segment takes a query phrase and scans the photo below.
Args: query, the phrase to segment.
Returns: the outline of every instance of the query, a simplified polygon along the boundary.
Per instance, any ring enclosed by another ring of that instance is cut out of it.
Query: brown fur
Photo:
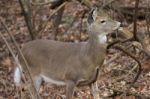
[[[88,85],[92,83],[96,80],[98,71],[98,67],[102,65],[105,58],[107,44],[105,43],[100,44],[99,40],[98,35],[103,34],[105,35],[111,32],[119,27],[119,26],[118,22],[108,19],[106,17],[99,19],[98,18],[89,19],[89,30],[90,34],[89,35],[89,39],[87,42],[73,43],[66,43],[57,41],[47,40],[37,40],[31,41],[25,45],[22,49],[23,54],[25,57],[30,67],[31,73],[33,78],[38,75],[42,74],[55,80],[63,81],[66,82],[66,93],[67,99],[71,99],[73,92],[74,87],[79,85]],[[24,65],[23,60],[19,57],[20,62],[23,67],[24,67]],[[105,24],[101,23],[103,19],[107,23]],[[90,17],[92,16],[88,17],[91,18],[94,16]]]

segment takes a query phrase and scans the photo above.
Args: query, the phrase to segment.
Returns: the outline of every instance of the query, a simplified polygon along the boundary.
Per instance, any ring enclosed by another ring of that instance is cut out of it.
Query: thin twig
[[[134,16],[134,20],[133,18],[134,22],[133,32],[134,34],[134,39],[137,40],[137,35],[136,37],[137,29],[137,18],[138,12],[139,0],[136,0],[135,5]]]
[[[83,26],[83,20],[86,14],[86,10],[84,10],[81,17],[81,21],[79,31],[80,29],[79,33],[80,31],[80,41],[81,39],[81,34]]]
[[[108,2],[102,5],[102,9],[103,8],[107,6],[110,4],[111,4],[115,1],[117,0],[108,0]]]
[[[18,59],[16,58],[14,53],[11,47],[10,46],[10,45],[4,35],[0,32],[0,36],[1,36],[3,40],[11,54],[16,64],[20,70],[21,70],[21,69]],[[31,92],[30,94],[32,98],[34,98]],[[26,84],[26,81],[25,82]]]
[[[126,91],[123,93],[123,97],[124,95],[128,95],[127,94],[129,90],[134,84],[136,82],[140,75],[142,70],[141,69],[141,64],[138,59],[137,59],[131,54],[125,50],[123,50],[125,49],[120,46],[116,46],[114,47],[122,51],[133,59],[138,63],[138,68],[139,66],[138,71],[132,82],[130,84]],[[125,98],[123,98],[123,99],[124,99]]]
[[[54,10],[48,18],[46,22],[43,24],[43,29],[38,33],[40,34],[44,31],[49,21],[55,13],[57,13],[61,8],[65,6],[67,2],[65,2],[59,6],[56,10]]]
[[[55,17],[53,21],[54,31],[54,39],[57,40],[58,30],[59,25],[61,24],[63,15],[65,8],[65,6],[63,6],[59,11],[58,9],[57,15],[56,13]]]
[[[92,4],[90,0],[76,0],[78,1],[82,4],[88,7],[89,8],[93,7],[92,6]]]
[[[25,0],[23,3],[23,0],[19,0],[20,6],[24,15],[25,23],[26,21],[27,27],[28,29],[32,40],[35,39],[35,29],[32,18],[32,13],[31,6],[29,0]]]
[[[52,1],[44,2],[41,3],[37,2],[33,2],[32,0],[31,4],[34,6],[42,6],[47,5],[52,3]]]
[[[105,61],[107,62],[103,64],[106,66],[111,63],[119,57],[121,57],[119,56],[123,53],[121,52],[116,53],[112,58],[111,58],[107,61]],[[125,48],[125,50],[130,48],[132,45],[131,44],[129,45]]]
[[[29,78],[31,80],[31,84],[34,90],[34,92],[37,95],[37,99],[40,99],[40,96],[37,91],[35,86],[32,77],[31,77],[31,72],[29,68],[29,66],[21,50],[20,49],[14,37],[13,37],[13,35],[10,33],[10,31],[2,19],[2,18],[0,18],[0,21],[3,26],[4,27],[8,34],[11,38],[13,40],[14,44],[17,49],[17,50],[21,56],[22,59],[22,58],[25,64],[26,69],[29,76]],[[15,57],[15,55],[14,54],[12,54],[13,55],[13,57]],[[14,58],[16,62],[16,58]],[[11,53],[13,53],[11,52]],[[18,66],[19,66],[19,65]]]
[[[123,50],[125,49],[120,46],[114,46],[115,48],[121,50],[122,51],[133,59],[138,63],[138,71],[136,75],[131,84],[132,87],[135,82],[136,82],[140,75],[142,70],[141,69],[141,64],[138,59],[135,58],[137,57],[135,57],[131,54],[125,50]]]
[[[107,46],[107,50],[108,49],[113,46],[120,43],[125,43],[126,42],[133,41],[133,38],[128,38],[130,39],[121,40],[117,40],[111,43]]]
[[[148,14],[147,14],[145,18],[146,18],[147,30],[149,36],[150,38],[150,30],[149,21],[149,17],[150,15]],[[148,0],[147,1],[147,7],[146,11],[149,12],[150,7],[149,4]]]

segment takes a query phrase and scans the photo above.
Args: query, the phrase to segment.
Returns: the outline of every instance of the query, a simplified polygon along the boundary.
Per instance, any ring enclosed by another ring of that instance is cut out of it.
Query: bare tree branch
[[[139,0],[136,0],[134,13],[134,20],[133,18],[134,22],[133,32],[134,34],[134,39],[137,40],[136,34],[137,32],[137,23],[136,25],[137,21],[137,16],[138,12]]]
[[[63,4],[59,6],[56,10],[54,10],[48,18],[47,20],[44,24],[43,22],[43,27],[41,31],[39,31],[40,34],[44,31],[49,21],[48,20],[50,20],[54,14],[58,12],[61,8],[65,6],[67,2],[64,2]]]
[[[56,40],[57,39],[58,29],[59,24],[61,23],[63,14],[65,7],[64,6],[59,10],[58,10],[57,14],[54,19],[53,23],[54,27],[54,39]]]
[[[119,46],[114,46],[115,48],[121,50],[122,51],[130,57],[135,60],[138,64],[138,71],[136,75],[131,84],[132,87],[135,82],[136,82],[140,75],[142,70],[141,65],[141,64],[138,59],[135,58],[137,57],[135,57],[131,54],[125,50],[124,49],[123,47]]]
[[[27,25],[27,27],[28,29],[32,40],[35,39],[35,27],[33,25],[32,17],[32,13],[31,6],[29,0],[19,0],[20,5],[23,13],[24,15],[25,21]]]
[[[27,72],[29,76],[31,83],[31,84],[33,88],[34,93],[36,96],[32,99],[37,98],[35,99],[40,99],[40,95],[38,93],[36,89],[31,75],[31,70],[30,72],[29,66],[24,56],[17,43],[15,39],[11,33],[10,32],[10,31],[6,25],[3,21],[1,17],[0,20],[0,21],[3,26],[12,40],[13,40],[14,44],[17,49],[17,50],[21,56],[25,64]],[[14,54],[12,50],[7,41],[2,34],[3,33],[0,34],[3,39],[5,42],[13,57],[16,63],[19,64],[19,63]]]

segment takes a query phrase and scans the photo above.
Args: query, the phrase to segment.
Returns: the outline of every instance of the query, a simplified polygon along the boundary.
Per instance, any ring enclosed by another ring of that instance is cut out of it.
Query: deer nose
[[[121,23],[117,21],[114,28],[112,29],[115,30],[119,28]]]

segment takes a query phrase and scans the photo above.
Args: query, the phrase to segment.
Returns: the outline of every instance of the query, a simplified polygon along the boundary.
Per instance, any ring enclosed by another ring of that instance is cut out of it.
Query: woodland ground
[[[113,58],[117,56],[117,58],[110,63],[105,66],[99,77],[98,82],[99,90],[101,96],[107,99],[122,99],[122,97],[125,97],[124,99],[150,99],[150,61],[149,56],[139,49],[132,46],[127,48],[128,45],[133,45],[138,43],[130,41],[123,44],[124,48],[135,56],[139,60],[142,65],[142,72],[140,76],[133,87],[127,92],[127,97],[123,96],[122,93],[128,88],[129,84],[137,73],[136,69],[132,71],[132,69],[136,68],[137,63],[131,58],[127,55],[120,51],[113,48],[108,49],[107,53],[106,62]],[[66,5],[65,10],[63,16],[62,23],[59,25],[56,39],[61,41],[72,42],[86,41],[88,39],[88,35],[86,29],[86,23],[87,13],[83,17],[84,10],[88,8],[75,0]],[[18,0],[0,0],[0,16],[8,27],[8,28],[14,36],[20,47],[25,43],[31,40],[30,36],[28,32],[27,28]],[[6,45],[0,36],[0,99],[20,99],[20,95],[23,95],[25,92],[23,88],[20,92],[15,86],[13,80],[13,74],[15,63]],[[117,0],[116,5],[120,5],[124,7],[129,8],[128,13],[123,12],[124,10],[113,10],[118,7],[111,7],[111,3],[107,9],[112,18],[121,22],[129,31],[133,32],[133,11],[132,7],[134,7],[136,0]],[[64,86],[49,85],[45,84],[40,88],[40,95],[45,99],[61,99],[61,95],[65,95]],[[89,88],[87,87],[83,87],[76,91],[75,99],[92,99]],[[40,34],[38,34],[39,38],[48,39],[53,39],[54,30],[52,27],[52,23],[50,20],[45,30]],[[137,22],[137,30],[139,33],[143,33],[147,32],[147,25],[145,15],[139,15]],[[44,6],[41,11],[42,15],[37,15],[36,20],[37,24],[40,24],[40,18],[44,18],[44,21],[49,15],[49,11],[53,12],[49,8],[49,7]],[[0,32],[3,33],[16,54],[18,53],[10,38],[3,26],[0,23]],[[140,1],[139,7],[140,6],[148,7],[150,4],[147,0]],[[91,0],[93,4],[96,3],[100,5],[108,0]],[[139,10],[143,13],[146,10]],[[113,41],[110,37],[111,41]]]

